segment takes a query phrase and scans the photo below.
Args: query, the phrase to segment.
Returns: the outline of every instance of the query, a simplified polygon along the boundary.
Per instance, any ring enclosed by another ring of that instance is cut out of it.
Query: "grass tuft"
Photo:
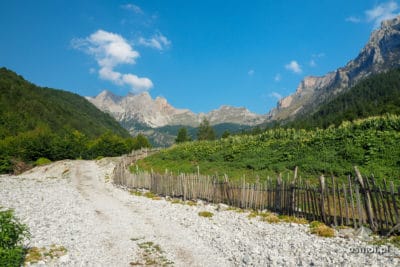
[[[335,232],[334,229],[328,226],[321,222],[315,221],[314,221],[310,223],[310,230],[312,234],[315,234],[319,236],[326,237],[333,237],[335,236]]]
[[[305,224],[309,223],[308,220],[304,219],[305,218],[300,218],[293,216],[283,215],[278,216],[279,218],[282,222],[291,223],[301,224]]]
[[[130,194],[137,196],[143,196],[142,192],[141,192],[137,190],[130,190]]]
[[[214,214],[212,212],[206,211],[202,211],[197,214],[201,217],[204,217],[209,218],[213,217]]]

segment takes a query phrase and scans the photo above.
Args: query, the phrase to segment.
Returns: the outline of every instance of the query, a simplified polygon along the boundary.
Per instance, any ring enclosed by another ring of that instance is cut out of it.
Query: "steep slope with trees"
[[[351,121],[357,119],[387,114],[400,114],[400,69],[394,69],[387,72],[372,76],[362,81],[348,91],[336,97],[332,97],[328,99],[312,114],[299,118],[295,121],[288,123],[288,127],[305,128],[312,128],[314,127],[325,128],[331,125],[338,125],[343,121]]]
[[[73,130],[77,130],[89,137],[97,137],[106,131],[110,131],[120,136],[127,137],[129,136],[128,132],[123,128],[109,115],[99,110],[92,104],[84,98],[78,95],[69,92],[36,86],[15,73],[5,68],[0,68],[0,138],[4,138],[7,136],[14,136],[19,133],[33,130],[39,125],[48,126],[52,132],[59,133],[65,133]]]
[[[129,152],[133,149],[150,146],[148,140],[142,135],[133,138],[109,115],[102,112],[82,97],[71,93],[53,89],[39,87],[26,81],[22,77],[7,69],[1,67],[0,72],[0,173],[11,172],[21,172],[33,164],[39,164],[53,160],[84,158],[89,159],[105,156],[117,156]]]

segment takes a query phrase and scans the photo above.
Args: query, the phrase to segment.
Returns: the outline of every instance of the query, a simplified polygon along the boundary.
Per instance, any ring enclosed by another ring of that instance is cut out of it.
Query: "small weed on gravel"
[[[60,246],[52,244],[49,248],[42,247],[42,248],[35,247],[29,248],[25,258],[25,264],[28,265],[28,263],[37,263],[40,261],[48,262],[50,260],[59,258],[62,256],[66,255],[67,251],[67,250],[64,246]]]
[[[171,204],[183,204],[182,200],[178,199],[174,199],[170,200]]]
[[[314,221],[310,223],[310,230],[312,234],[315,234],[319,236],[326,237],[333,237],[335,236],[335,232],[334,229],[328,226],[321,222],[315,221]]]
[[[279,219],[284,222],[288,223],[305,224],[309,223],[308,220],[304,219],[305,218],[300,218],[292,216],[285,215],[281,215],[277,217],[279,218]]]
[[[178,204],[192,206],[197,206],[197,203],[194,201],[190,200],[184,201],[178,198],[175,198],[167,200],[172,204]]]
[[[142,192],[137,190],[130,190],[130,194],[137,196],[143,196]]]
[[[204,217],[209,218],[213,217],[214,214],[212,212],[206,211],[202,211],[197,214],[201,217]]]
[[[289,223],[303,224],[307,224],[308,222],[306,219],[302,218],[298,218],[293,216],[283,215],[278,215],[274,213],[268,212],[261,212],[252,210],[248,216],[249,219],[258,218],[262,221],[264,221],[270,223],[278,223],[282,222]]]
[[[171,265],[174,263],[165,257],[164,252],[159,245],[151,241],[146,241],[148,242],[143,242],[137,244],[141,251],[141,259],[135,262],[131,262],[130,265],[133,266],[144,266],[142,265],[149,266],[166,266]]]
[[[244,209],[231,206],[229,206],[227,210],[228,211],[233,211],[239,213],[244,213],[245,211]]]
[[[148,198],[153,199],[156,197],[157,197],[157,195],[151,192],[147,192],[142,195]]]

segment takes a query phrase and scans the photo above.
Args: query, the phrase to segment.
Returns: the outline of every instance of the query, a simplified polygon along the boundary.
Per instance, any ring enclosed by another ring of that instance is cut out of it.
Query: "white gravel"
[[[128,266],[132,264],[148,264],[159,265],[172,263],[173,266],[313,266],[395,266],[400,265],[400,252],[391,246],[389,253],[357,253],[353,252],[371,246],[361,241],[352,239],[318,237],[309,233],[308,226],[287,223],[271,224],[248,218],[248,214],[231,211],[217,211],[216,206],[201,204],[197,206],[179,205],[163,200],[155,200],[133,195],[122,189],[114,187],[109,180],[116,159],[104,159],[99,161],[63,161],[40,167],[18,176],[0,175],[0,206],[15,209],[16,215],[29,226],[32,236],[28,246],[49,247],[53,244],[64,246],[67,250],[67,255],[51,261],[41,262],[35,265],[58,266]],[[198,212],[206,210],[215,213],[212,218],[199,217]]]

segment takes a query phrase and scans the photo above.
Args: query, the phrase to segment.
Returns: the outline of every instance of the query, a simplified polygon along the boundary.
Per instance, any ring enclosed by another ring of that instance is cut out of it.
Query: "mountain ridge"
[[[328,73],[323,76],[310,76],[306,77],[302,80],[293,94],[283,98],[277,103],[277,107],[272,109],[268,114],[268,120],[273,121],[292,120],[297,117],[311,112],[327,98],[346,92],[350,88],[365,78],[372,74],[376,74],[400,66],[400,16],[382,22],[380,28],[372,32],[368,41],[357,56],[357,57],[349,61],[346,65]]]
[[[219,108],[206,113],[195,113],[188,109],[178,109],[174,107],[163,97],[158,96],[154,99],[146,92],[140,94],[136,94],[129,93],[125,96],[118,96],[108,90],[104,90],[95,97],[85,97],[101,110],[109,113],[120,122],[135,121],[146,125],[152,128],[156,128],[165,126],[180,125],[184,125],[193,127],[197,127],[204,118],[210,121],[211,125],[215,125],[223,123],[233,123],[241,125],[246,125],[253,126],[263,123],[266,119],[266,115],[261,115],[250,112],[246,107],[236,107],[223,105]]]

